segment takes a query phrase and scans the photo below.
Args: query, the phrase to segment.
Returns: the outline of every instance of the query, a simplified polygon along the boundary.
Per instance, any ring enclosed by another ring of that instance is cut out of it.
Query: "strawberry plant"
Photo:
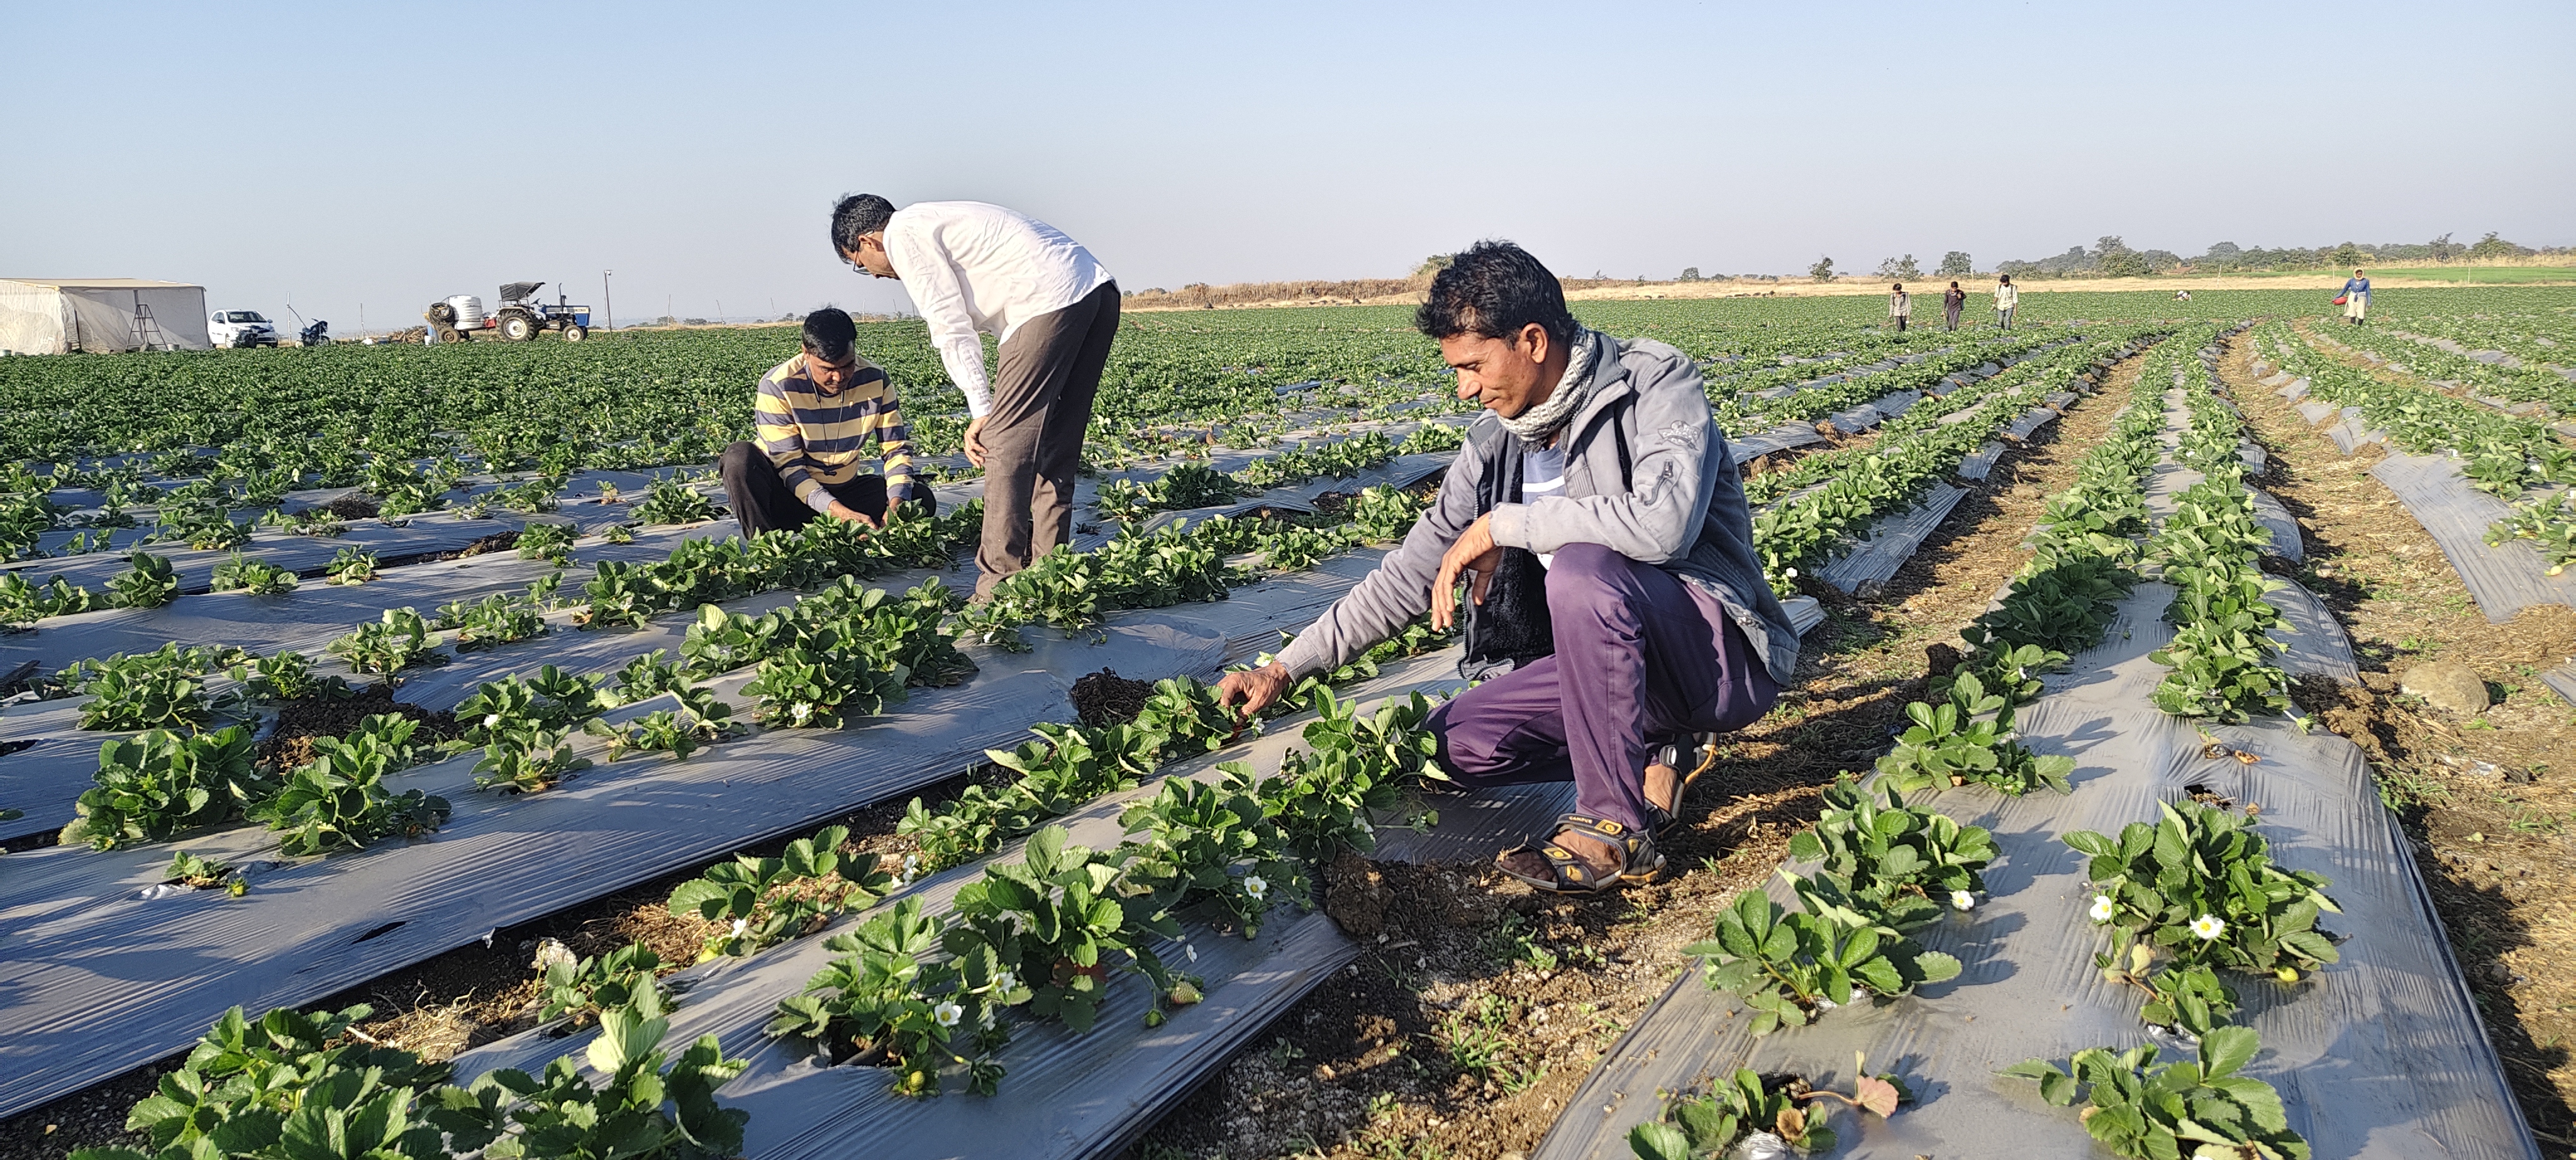
[[[254,818],[281,832],[280,850],[289,857],[321,855],[341,849],[359,849],[389,837],[415,838],[444,824],[451,812],[448,801],[415,788],[396,795],[382,784],[385,776],[410,766],[418,753],[409,741],[419,726],[414,719],[395,715],[371,715],[345,738],[314,737],[315,759],[287,774],[277,792],[250,812]]]
[[[501,740],[547,730],[566,731],[603,714],[613,703],[600,691],[598,678],[569,673],[555,665],[542,666],[531,679],[514,674],[495,682],[483,683],[454,710],[454,718],[464,732],[445,745],[450,752],[479,748]]]
[[[714,505],[703,495],[692,488],[669,480],[654,480],[650,486],[647,496],[633,504],[632,510],[646,525],[670,525],[703,522],[715,518]]]
[[[1714,939],[1691,944],[1682,952],[1701,959],[1708,988],[1733,992],[1755,1013],[1749,1029],[1756,1036],[1767,1035],[1783,1026],[1803,1026],[1821,1009],[1851,1004],[1857,996],[1896,997],[1910,992],[1918,985],[1955,978],[1963,968],[1954,956],[1922,949],[1898,933],[1844,907],[1827,907],[1813,913],[1784,911],[1757,890],[1745,891],[1718,915]]]
[[[238,590],[253,596],[283,595],[292,592],[298,584],[294,573],[261,560],[243,557],[237,550],[230,558],[215,568],[212,577],[212,589],[218,592]]]
[[[523,527],[514,545],[517,557],[526,560],[546,559],[559,567],[569,566],[572,561],[570,549],[578,534],[572,525],[531,521]]]
[[[0,573],[0,630],[30,624],[43,619],[87,611],[104,605],[97,596],[86,589],[75,586],[58,576],[41,585],[30,582],[23,572]]]
[[[1327,863],[1341,848],[1374,849],[1374,827],[1369,813],[1393,808],[1406,786],[1419,777],[1440,775],[1434,758],[1438,739],[1425,727],[1432,705],[1418,693],[1383,701],[1374,712],[1362,716],[1355,702],[1341,701],[1325,688],[1310,694],[1317,717],[1300,734],[1310,748],[1285,754],[1278,773],[1263,779],[1239,761],[1220,765],[1226,788],[1255,797],[1284,834],[1290,850],[1310,864]]]
[[[231,678],[242,686],[254,700],[271,704],[282,704],[312,697],[345,699],[355,694],[342,677],[316,677],[310,660],[298,652],[289,650],[234,665],[230,671]]]
[[[2250,1028],[2222,1027],[2201,1038],[2193,1058],[2160,1063],[2158,1048],[2146,1044],[2118,1053],[2099,1047],[2075,1053],[2065,1068],[2034,1058],[2004,1069],[2000,1074],[2037,1081],[2044,1100],[2061,1107],[2087,1099],[2082,1123],[2092,1137],[2117,1156],[2139,1160],[2165,1160],[2185,1155],[2232,1160],[2307,1160],[2312,1153],[2304,1139],[2289,1128],[2285,1107],[2275,1087],[2239,1073],[2260,1051],[2259,1035]]]
[[[1876,794],[1845,778],[1825,788],[1823,809],[1814,829],[1792,837],[1789,854],[1796,860],[1820,863],[1810,879],[1829,883],[1832,895],[1879,923],[1902,931],[1937,918],[1946,906],[1967,911],[1985,888],[1980,872],[1998,853],[1990,834],[1983,827],[1963,826],[1944,813],[1906,805],[1893,787]]]
[[[220,704],[196,679],[210,668],[194,650],[183,653],[174,642],[152,653],[114,656],[103,662],[85,662],[80,691],[90,699],[79,708],[80,727],[89,730],[198,730],[222,716],[239,712],[238,698],[225,698]]]
[[[2196,1041],[2217,1027],[2226,1026],[2239,1007],[2238,995],[2206,964],[2168,965],[2162,970],[2155,969],[2155,951],[2149,944],[2137,943],[2129,946],[2126,956],[2110,955],[2096,958],[2114,964],[2101,969],[2106,981],[2131,987],[2145,995],[2139,1016],[2152,1029]]]
[[[1672,1098],[1659,1119],[1638,1125],[1628,1136],[1633,1154],[1641,1160],[1703,1160],[1734,1155],[1740,1141],[1747,1155],[1779,1155],[1782,1150],[1810,1156],[1833,1149],[1837,1136],[1827,1125],[1830,1110],[1816,1102],[1829,1097],[1886,1119],[1910,1096],[1894,1075],[1857,1076],[1855,1097],[1824,1090],[1803,1090],[1806,1084],[1792,1077],[1766,1078],[1750,1069],[1741,1069],[1713,1083],[1705,1094]]]
[[[1979,782],[2014,797],[2044,785],[2061,793],[2069,792],[2073,758],[2034,754],[2013,738],[2013,709],[2005,697],[1989,694],[1974,674],[1962,671],[1953,677],[1948,702],[1937,706],[1922,702],[1908,703],[1905,711],[1912,724],[1899,736],[1895,749],[1876,763],[1890,787],[1901,792]]]
[[[2286,585],[2263,574],[2255,546],[2266,538],[2253,522],[2250,502],[2233,467],[2217,471],[2179,496],[2176,510],[2154,541],[2154,552],[2164,565],[2163,578],[2177,590],[2164,615],[2177,626],[2174,639],[2149,659],[2173,668],[2152,695],[2155,705],[2171,715],[2240,723],[2256,712],[2273,713],[2288,709],[2287,675],[2268,661],[2281,648],[2266,633],[2281,623],[2281,614],[2262,597]]]
[[[489,500],[507,510],[523,514],[540,514],[558,511],[559,503],[555,497],[566,485],[568,478],[562,475],[542,475],[524,482],[498,488],[488,496]],[[526,553],[522,539],[522,558],[538,558]],[[528,527],[554,526],[531,523]]]
[[[237,868],[230,864],[194,855],[183,850],[175,853],[171,864],[164,872],[163,881],[200,890],[217,888],[225,885],[235,874]]]
[[[1028,837],[1022,862],[993,865],[982,878],[959,888],[954,905],[961,927],[945,941],[952,954],[990,952],[997,967],[1029,986],[1031,1014],[1060,1021],[1076,1033],[1088,1031],[1096,1019],[1117,956],[1124,955],[1133,968],[1156,976],[1160,993],[1172,987],[1144,942],[1153,936],[1132,926],[1127,905],[1116,888],[1119,872],[1110,854],[1068,844],[1062,827],[1046,827]]]
[[[542,792],[592,764],[588,759],[574,756],[569,746],[563,744],[567,731],[541,728],[503,735],[484,747],[484,755],[473,768],[477,788],[520,793]]]
[[[755,677],[742,692],[759,700],[758,717],[763,723],[776,726],[837,729],[855,719],[879,714],[888,702],[903,700],[908,670],[899,665],[881,668],[862,646],[828,630],[817,637],[814,647],[794,647],[761,662]]]
[[[1253,796],[1211,785],[1174,778],[1164,780],[1156,797],[1127,807],[1119,821],[1126,833],[1146,835],[1144,840],[1123,844],[1119,851],[1121,879],[1129,886],[1144,889],[1165,913],[1203,904],[1220,910],[1239,924],[1246,938],[1257,937],[1261,917],[1272,904],[1283,899],[1304,899],[1302,871],[1287,859],[1284,837]]]
[[[631,1157],[637,1160],[721,1160],[741,1154],[748,1112],[720,1107],[714,1090],[745,1070],[744,1061],[725,1058],[715,1035],[702,1036],[674,1060],[659,1048],[669,1029],[666,1020],[627,1007],[601,1011],[598,1030],[582,1059],[603,1078],[594,1083],[570,1055],[554,1060],[539,1077],[508,1068],[487,1074],[467,1089],[445,1088],[439,1092],[451,1149],[491,1157]]]
[[[232,820],[276,792],[277,782],[257,764],[255,745],[246,729],[229,727],[191,737],[154,729],[132,739],[104,743],[94,787],[82,793],[76,806],[78,816],[61,834],[64,845],[82,841],[101,851],[132,842],[163,840],[179,833]]]
[[[484,650],[533,638],[548,631],[541,608],[527,597],[505,593],[495,593],[477,602],[456,601],[441,607],[431,627],[455,630],[454,644],[460,653]]]
[[[1132,723],[1095,729],[1046,723],[1032,727],[1041,740],[1012,752],[986,751],[993,763],[1018,775],[1011,784],[997,789],[975,784],[934,813],[916,798],[896,831],[919,846],[917,867],[928,872],[956,865],[1104,793],[1133,787],[1165,761],[1221,748],[1240,734],[1239,724],[1216,703],[1210,689],[1194,681],[1176,678],[1159,681]]]
[[[585,724],[585,732],[605,738],[611,763],[632,752],[664,752],[683,760],[709,743],[733,735],[741,729],[730,720],[731,707],[717,698],[713,691],[691,687],[676,690],[682,706],[676,710],[659,710],[614,726],[594,718]]]
[[[634,657],[614,675],[616,700],[620,704],[633,704],[665,692],[673,692],[693,687],[679,665],[667,660],[668,650],[656,649]]]
[[[659,606],[634,565],[626,562],[602,560],[595,565],[595,576],[583,586],[587,607],[576,616],[576,623],[588,627],[641,625]]]
[[[2517,539],[2528,541],[2541,556],[2549,576],[2561,576],[2569,564],[2576,564],[2576,510],[2570,507],[2570,491],[2562,490],[2540,498],[2514,504],[2506,518],[2491,525],[2483,537],[2489,546],[2499,546]],[[6,600],[5,594],[0,594],[0,603]]]
[[[1009,1039],[1008,1025],[995,1018],[998,1010],[1032,1001],[1033,991],[1003,960],[1004,949],[922,912],[919,898],[906,898],[825,944],[840,956],[808,982],[803,994],[783,1001],[767,1029],[770,1035],[808,1040],[834,1060],[886,1066],[895,1072],[894,1092],[911,1096],[937,1095],[940,1070],[952,1064],[964,1066],[969,1091],[991,1096],[1005,1073],[995,1056]]]
[[[789,843],[779,856],[763,858],[740,856],[732,863],[720,863],[675,889],[666,905],[675,916],[725,924],[724,930],[709,937],[698,961],[728,956],[745,956],[781,941],[814,933],[836,915],[873,904],[887,893],[893,881],[877,867],[874,855],[861,855],[859,861],[845,865],[857,873],[847,875],[841,848],[849,839],[846,827],[834,826]]]
[[[361,1004],[335,1013],[305,1015],[279,1008],[251,1023],[236,1006],[211,1028],[178,1069],[161,1076],[157,1092],[134,1105],[125,1128],[148,1135],[154,1154],[118,1147],[73,1151],[80,1160],[200,1160],[210,1157],[291,1158],[322,1155],[358,1157],[441,1156],[440,1129],[427,1121],[423,1090],[448,1078],[447,1065],[424,1062],[408,1051],[345,1042],[351,1027],[373,1013]]]
[[[301,510],[284,517],[282,523],[284,530],[293,535],[327,538],[339,538],[347,533],[347,524],[342,517],[326,507],[313,507]]]
[[[128,558],[130,567],[107,580],[110,607],[157,608],[166,605],[178,595],[179,583],[169,559],[136,549]]]
[[[2146,946],[2182,965],[2208,965],[2255,973],[2277,973],[2285,981],[2339,960],[2334,939],[2316,927],[2322,912],[2341,912],[2323,891],[2331,881],[2318,873],[2284,869],[2274,864],[2252,820],[2212,805],[2159,803],[2159,822],[2128,824],[2116,839],[2090,831],[2069,832],[2061,840],[2089,858],[2087,875],[2095,894],[2090,920],[2114,933],[2114,950],[2096,960],[2106,970],[2123,963],[2134,946]]]
[[[390,676],[412,666],[439,659],[435,651],[436,640],[423,616],[409,607],[383,610],[378,623],[363,625],[327,645],[326,652],[343,660],[354,672]]]
[[[555,960],[547,965],[540,984],[542,1001],[537,1018],[542,1023],[567,1015],[573,1028],[589,1025],[609,1011],[627,1010],[649,1018],[664,1015],[675,1003],[657,978],[662,960],[650,947],[631,943],[603,956]]]
[[[331,583],[345,585],[360,585],[378,578],[378,558],[375,553],[344,545],[325,566],[324,571]]]

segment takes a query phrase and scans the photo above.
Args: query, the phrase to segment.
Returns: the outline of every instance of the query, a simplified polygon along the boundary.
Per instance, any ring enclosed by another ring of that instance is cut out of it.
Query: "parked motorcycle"
[[[327,332],[328,323],[324,320],[316,320],[300,331],[300,344],[305,347],[313,347],[327,345],[331,342]]]

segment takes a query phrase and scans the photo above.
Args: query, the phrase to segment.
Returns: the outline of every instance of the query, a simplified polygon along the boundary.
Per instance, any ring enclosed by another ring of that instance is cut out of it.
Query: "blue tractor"
[[[560,330],[565,341],[578,342],[586,338],[591,315],[588,305],[572,305],[560,291],[557,304],[547,304],[533,298],[544,282],[513,282],[499,287],[500,304],[492,314],[491,323],[505,340],[518,341],[530,340],[543,330]]]

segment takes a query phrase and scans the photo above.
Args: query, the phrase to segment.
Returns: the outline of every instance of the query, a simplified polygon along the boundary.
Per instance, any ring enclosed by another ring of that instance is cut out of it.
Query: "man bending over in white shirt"
[[[949,375],[965,396],[971,419],[964,433],[965,453],[985,473],[984,518],[977,597],[986,599],[1001,580],[1070,539],[1075,473],[1098,385],[1117,329],[1121,303],[1114,279],[1086,249],[1052,226],[1004,208],[979,202],[918,202],[898,210],[884,197],[860,193],[840,199],[831,218],[832,245],[844,261],[876,277],[900,279],[922,317]],[[999,340],[998,368],[988,380],[979,335],[989,333]]]

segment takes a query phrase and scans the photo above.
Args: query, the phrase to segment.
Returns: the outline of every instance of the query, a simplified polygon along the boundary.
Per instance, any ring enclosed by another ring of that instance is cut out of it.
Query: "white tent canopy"
[[[207,349],[210,345],[204,288],[196,285],[140,279],[107,278],[103,279],[0,279],[0,351],[21,354],[52,354],[72,351],[113,352],[150,348]]]

